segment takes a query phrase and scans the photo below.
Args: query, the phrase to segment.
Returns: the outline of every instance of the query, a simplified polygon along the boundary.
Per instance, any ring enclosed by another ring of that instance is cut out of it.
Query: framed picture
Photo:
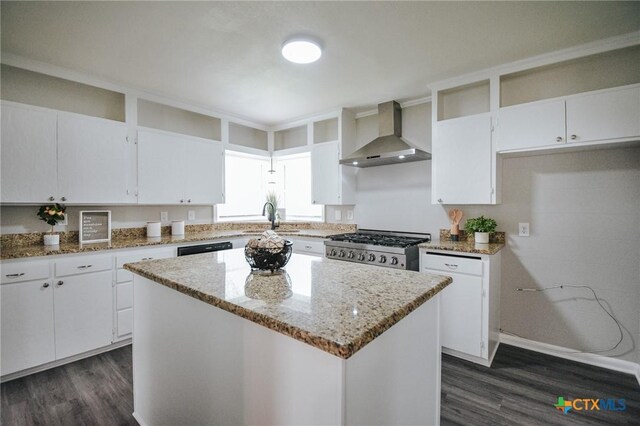
[[[80,211],[79,220],[79,243],[111,242],[111,211]]]

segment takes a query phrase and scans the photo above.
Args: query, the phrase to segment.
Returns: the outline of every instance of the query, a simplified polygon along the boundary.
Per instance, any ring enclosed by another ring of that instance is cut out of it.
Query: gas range
[[[431,234],[407,233],[362,229],[355,233],[340,234],[329,237],[330,241],[325,241],[325,254],[327,258],[388,267],[399,269],[418,270],[418,244],[431,241]]]

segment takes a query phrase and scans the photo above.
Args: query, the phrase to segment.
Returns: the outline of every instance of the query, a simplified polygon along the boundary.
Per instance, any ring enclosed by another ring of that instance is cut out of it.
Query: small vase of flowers
[[[46,246],[59,245],[60,239],[60,234],[54,234],[54,227],[59,221],[63,221],[65,218],[65,213],[66,209],[64,205],[56,203],[56,204],[41,206],[37,212],[37,216],[51,226],[51,230],[49,234],[44,234],[44,245]]]

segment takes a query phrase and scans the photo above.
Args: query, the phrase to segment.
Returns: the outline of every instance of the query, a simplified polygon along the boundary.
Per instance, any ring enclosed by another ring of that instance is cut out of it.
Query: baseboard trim
[[[622,360],[595,354],[585,353],[572,353],[572,349],[535,341],[511,335],[500,333],[500,342],[504,344],[510,345],[562,358],[619,372],[634,375],[640,385],[640,365],[630,361]]]
[[[41,365],[16,372],[5,375],[0,378],[0,383],[2,383],[29,375],[67,364],[73,362],[119,348],[128,345],[132,343],[132,339],[130,338],[109,345],[107,346],[65,358]]]
[[[146,424],[138,414],[134,411],[132,414],[133,417],[137,422],[140,426],[146,426]]]

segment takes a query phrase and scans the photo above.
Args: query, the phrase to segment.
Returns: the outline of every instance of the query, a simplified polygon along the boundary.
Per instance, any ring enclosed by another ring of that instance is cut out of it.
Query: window
[[[216,220],[221,221],[236,221],[267,220],[262,215],[262,210],[268,192],[274,191],[278,197],[278,209],[285,209],[285,220],[302,221],[323,221],[324,207],[320,205],[312,205],[311,200],[311,160],[309,152],[293,155],[273,158],[273,169],[276,173],[270,173],[272,164],[270,158],[230,151],[225,151],[225,204],[216,205]]]
[[[312,197],[311,192],[311,161],[310,152],[299,154],[275,158],[275,170],[276,192],[280,198],[280,205],[286,209],[286,220],[315,221],[323,221],[324,206],[320,205],[314,205],[311,201]]]
[[[225,151],[225,204],[216,205],[217,218],[219,221],[242,220],[259,220],[264,219],[261,215],[267,189],[268,171],[270,167],[269,158],[229,151]]]

